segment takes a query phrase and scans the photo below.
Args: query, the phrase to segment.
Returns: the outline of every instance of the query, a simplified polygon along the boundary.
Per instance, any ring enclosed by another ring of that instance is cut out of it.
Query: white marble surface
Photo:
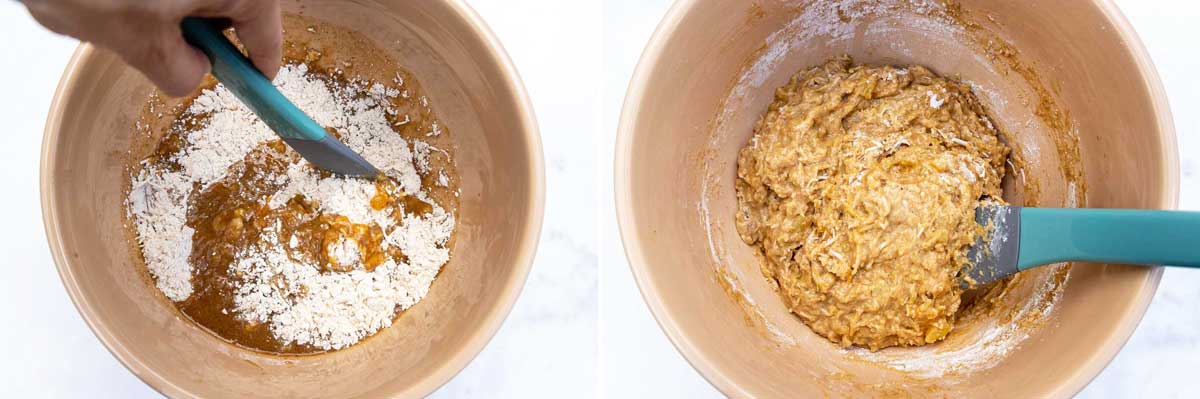
[[[611,195],[601,195],[601,279],[600,368],[602,397],[696,398],[721,396],[672,348],[642,301],[626,262],[617,233]],[[1200,270],[1167,270],[1150,310],[1131,339],[1111,364],[1079,396],[1089,398],[1200,398],[1200,378],[1195,378],[1200,362]],[[1196,20],[1200,20],[1200,4],[1185,0],[1120,0],[1116,1],[1135,26],[1154,59],[1169,94],[1179,138],[1182,173],[1181,209],[1200,210],[1200,106],[1200,54],[1195,39]],[[669,6],[669,0],[607,0],[604,5],[605,29],[604,153],[601,160],[611,159],[618,116],[626,85],[644,45]],[[601,167],[601,193],[612,193],[612,169]]]
[[[471,0],[472,4],[501,39],[522,74],[538,114],[543,135],[547,172],[546,218],[537,259],[521,297],[503,327],[477,359],[434,396],[515,398],[594,395],[597,309],[595,189],[596,154],[594,140],[599,139],[599,87],[571,88],[576,79],[601,74],[599,2]],[[0,342],[4,342],[4,362],[0,362],[0,397],[129,398],[158,396],[117,362],[86,327],[70,302],[58,278],[43,235],[38,196],[38,163],[42,129],[53,91],[77,42],[42,31],[16,2],[0,0],[0,76],[6,77],[0,89],[0,117],[5,128],[0,137],[0,179],[9,188],[0,199],[0,209],[6,210],[0,234],[0,258],[7,271],[0,281]]]

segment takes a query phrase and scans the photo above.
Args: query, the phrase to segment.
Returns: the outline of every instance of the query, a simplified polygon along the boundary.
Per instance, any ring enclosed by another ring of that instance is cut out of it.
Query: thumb
[[[156,39],[144,41],[145,45],[122,55],[128,63],[140,70],[167,95],[177,97],[187,95],[199,85],[210,68],[210,61],[204,53],[186,43],[179,29],[161,35]]]

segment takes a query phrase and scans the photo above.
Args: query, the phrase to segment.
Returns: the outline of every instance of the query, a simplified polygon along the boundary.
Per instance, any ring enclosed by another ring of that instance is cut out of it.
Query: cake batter
[[[983,201],[999,201],[1005,162],[1010,151],[967,86],[938,76],[923,67],[855,66],[847,56],[801,72],[776,91],[776,99],[756,125],[754,136],[739,154],[736,186],[739,208],[736,222],[741,238],[765,256],[761,272],[775,284],[787,306],[815,332],[844,347],[858,345],[875,350],[892,346],[915,346],[941,341],[950,332],[962,298],[956,275],[965,263],[965,250],[983,230],[974,222],[973,211]]]

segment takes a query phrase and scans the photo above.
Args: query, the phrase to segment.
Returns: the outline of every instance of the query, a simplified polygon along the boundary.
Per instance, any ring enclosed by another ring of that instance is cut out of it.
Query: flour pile
[[[295,157],[284,173],[267,177],[283,188],[267,198],[266,206],[277,210],[298,194],[304,196],[323,213],[343,216],[353,223],[379,227],[384,234],[381,246],[399,248],[405,257],[389,258],[374,268],[367,268],[354,243],[339,242],[333,250],[340,265],[350,265],[347,272],[323,271],[317,262],[288,256],[288,249],[298,245],[296,236],[284,237],[277,226],[263,228],[260,245],[241,250],[228,270],[235,287],[234,308],[227,310],[249,323],[267,323],[273,336],[283,343],[295,343],[327,350],[347,347],[391,324],[396,312],[412,306],[424,296],[441,267],[449,260],[448,242],[455,227],[454,217],[422,191],[419,168],[428,169],[426,161],[416,159],[407,141],[393,130],[386,116],[396,113],[388,100],[402,94],[396,89],[369,83],[332,84],[312,76],[304,64],[285,65],[274,82],[281,92],[322,126],[338,131],[342,140],[396,182],[397,189],[432,206],[432,211],[394,215],[393,208],[375,209],[370,205],[378,187],[370,180],[323,177],[307,163]],[[127,206],[147,268],[159,289],[172,301],[183,302],[193,295],[193,265],[189,262],[195,230],[187,224],[190,200],[223,178],[254,149],[278,138],[221,84],[197,97],[183,115],[204,118],[200,127],[183,133],[183,146],[166,164],[143,162],[143,168],[133,176]],[[429,144],[413,141],[413,147],[428,152]]]

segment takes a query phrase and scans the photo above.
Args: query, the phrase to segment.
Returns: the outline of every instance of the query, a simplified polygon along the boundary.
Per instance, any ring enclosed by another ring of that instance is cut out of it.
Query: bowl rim
[[[668,10],[642,52],[627,89],[618,124],[614,162],[614,195],[619,229],[628,262],[642,297],[660,328],[677,350],[702,377],[724,394],[733,397],[754,397],[753,391],[724,373],[692,339],[691,335],[678,324],[650,281],[650,268],[647,264],[643,239],[638,233],[633,209],[632,170],[630,166],[636,125],[641,116],[641,105],[653,72],[687,13],[703,5],[701,0],[676,0]],[[1163,199],[1157,206],[1161,209],[1177,209],[1179,194],[1179,162],[1176,132],[1165,89],[1147,50],[1130,23],[1112,0],[1092,0],[1126,44],[1151,99],[1151,107],[1155,110],[1162,160],[1161,179]],[[1143,285],[1133,299],[1132,313],[1126,315],[1124,322],[1111,332],[1099,349],[1067,379],[1047,393],[1055,397],[1069,397],[1079,392],[1107,366],[1126,343],[1144,316],[1163,274],[1163,267],[1149,268]]]
[[[531,201],[528,205],[529,215],[524,222],[528,227],[517,249],[514,272],[497,300],[483,317],[482,325],[452,355],[427,378],[390,394],[399,397],[424,397],[436,391],[469,364],[496,334],[516,303],[531,270],[543,227],[545,199],[545,176],[543,147],[534,108],[519,72],[498,38],[478,13],[462,0],[442,0],[458,18],[472,27],[472,33],[484,42],[488,52],[477,55],[493,60],[499,67],[510,98],[519,110],[518,120],[525,128],[522,132],[526,140],[525,152],[528,156]],[[80,285],[73,273],[60,230],[58,204],[51,193],[55,185],[53,165],[57,155],[56,147],[64,117],[65,94],[73,91],[79,82],[78,69],[100,51],[93,44],[81,43],[70,59],[55,91],[43,133],[39,172],[39,186],[43,225],[51,254],[61,281],[73,304],[87,326],[113,356],[128,370],[157,392],[169,397],[197,395],[165,378],[143,363],[131,353],[126,345],[116,339],[106,324],[100,321],[89,303],[80,297]]]

